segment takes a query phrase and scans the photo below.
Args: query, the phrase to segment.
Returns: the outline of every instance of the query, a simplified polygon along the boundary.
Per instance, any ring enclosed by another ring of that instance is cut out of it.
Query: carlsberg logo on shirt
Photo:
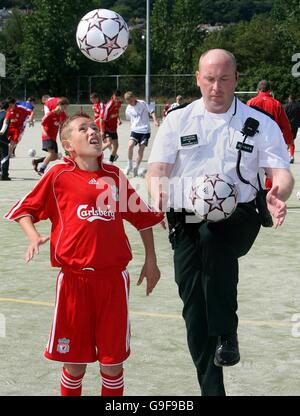
[[[96,220],[100,220],[107,221],[115,220],[115,214],[112,210],[106,209],[108,210],[102,210],[98,208],[93,207],[89,208],[88,205],[80,205],[77,210],[77,215],[79,219],[86,220],[90,222],[92,222]]]

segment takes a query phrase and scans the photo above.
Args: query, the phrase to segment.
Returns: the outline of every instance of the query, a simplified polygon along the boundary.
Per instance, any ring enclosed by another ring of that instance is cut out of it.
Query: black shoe
[[[35,171],[36,172],[38,172],[38,162],[34,159],[32,159],[32,164]]]
[[[37,171],[37,173],[41,176],[43,176],[44,172],[45,172],[46,168],[40,167]]]
[[[11,181],[11,178],[7,176],[0,176],[0,180],[3,181]]]
[[[240,357],[238,343],[238,339],[237,334],[233,334],[229,335],[223,335],[218,337],[217,347],[216,348],[214,360],[214,364],[219,367],[226,366],[232,366],[236,364],[240,361]]]

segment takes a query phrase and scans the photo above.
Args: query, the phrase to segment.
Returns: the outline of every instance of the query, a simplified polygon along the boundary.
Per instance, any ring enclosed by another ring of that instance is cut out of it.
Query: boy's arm
[[[158,127],[160,124],[156,116],[156,115],[154,110],[152,113],[151,111],[151,115],[155,125]]]
[[[30,216],[25,216],[16,220],[20,225],[23,231],[27,237],[29,241],[29,245],[26,252],[25,257],[25,262],[28,263],[33,258],[35,254],[39,254],[39,246],[47,242],[50,238],[49,236],[43,237],[38,233],[34,225]]]
[[[49,111],[44,117],[42,120],[41,124],[42,134],[45,137],[49,138],[47,130],[48,119],[49,121],[51,117],[51,112]]]
[[[0,135],[3,135],[6,131],[8,127],[9,123],[7,119],[4,119],[2,127],[0,133]]]
[[[152,228],[148,228],[139,232],[141,236],[145,250],[145,262],[142,268],[139,279],[137,283],[139,286],[143,281],[145,277],[147,281],[146,294],[148,296],[152,291],[158,282],[160,278],[160,271],[157,265],[156,258],[154,243],[153,232]]]
[[[29,117],[28,122],[30,127],[33,127],[34,125],[34,121],[35,109],[32,109],[30,114]]]

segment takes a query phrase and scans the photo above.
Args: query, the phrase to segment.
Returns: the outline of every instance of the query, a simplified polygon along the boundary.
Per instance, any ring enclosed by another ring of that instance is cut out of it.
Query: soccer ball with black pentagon
[[[214,174],[210,175],[205,175],[195,179],[191,188],[190,199],[194,213],[201,219],[212,222],[216,222],[224,220],[230,216],[234,211],[237,205],[237,190],[232,180],[224,174]]]
[[[129,30],[127,25],[123,18],[117,13],[113,11],[105,9],[95,9],[82,17],[77,27],[76,38],[78,46],[82,53],[91,60],[99,62],[108,62],[118,58],[126,49],[128,45],[129,35]]]

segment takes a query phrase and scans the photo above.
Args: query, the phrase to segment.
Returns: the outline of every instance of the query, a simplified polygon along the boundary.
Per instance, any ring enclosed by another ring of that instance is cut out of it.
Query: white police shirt
[[[127,106],[125,111],[126,119],[130,120],[131,124],[131,131],[138,133],[150,133],[150,128],[149,113],[153,112],[145,101],[138,100],[134,106],[130,105]]]
[[[169,193],[169,206],[174,208],[191,210],[190,193],[192,182],[196,177],[208,174],[222,173],[230,177],[236,185],[238,192],[238,202],[249,202],[255,198],[256,190],[250,185],[245,184],[237,177],[236,166],[238,154],[238,148],[243,141],[244,137],[241,131],[247,118],[251,117],[259,121],[258,132],[252,137],[247,138],[243,147],[240,168],[242,176],[257,188],[258,187],[257,174],[260,168],[282,168],[289,169],[289,162],[288,151],[279,127],[271,118],[260,112],[245,105],[235,97],[231,106],[227,112],[222,114],[210,113],[205,108],[203,99],[197,100],[185,107],[172,112],[165,118],[156,135],[148,163],[160,162],[174,165],[170,178]]]

